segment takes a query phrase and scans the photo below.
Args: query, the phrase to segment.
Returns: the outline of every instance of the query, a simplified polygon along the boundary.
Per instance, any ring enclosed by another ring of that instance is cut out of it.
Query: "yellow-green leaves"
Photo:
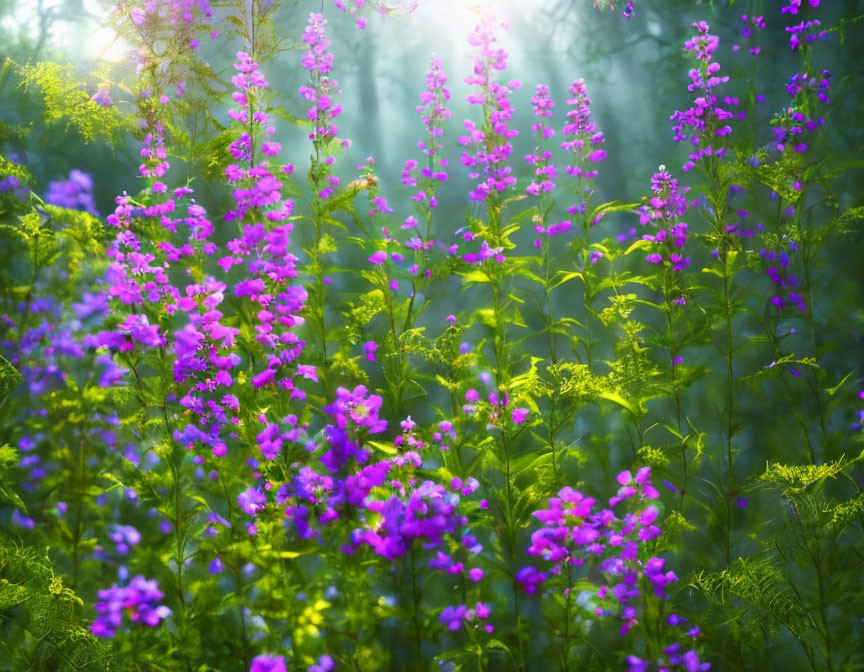
[[[65,122],[67,128],[71,127],[78,131],[86,142],[90,143],[99,138],[113,144],[130,128],[129,120],[114,106],[103,106],[92,100],[86,89],[86,84],[76,78],[73,66],[50,62],[41,62],[30,65],[20,66],[17,71],[21,79],[21,86],[38,93],[42,100],[44,119],[47,124],[57,124]]]

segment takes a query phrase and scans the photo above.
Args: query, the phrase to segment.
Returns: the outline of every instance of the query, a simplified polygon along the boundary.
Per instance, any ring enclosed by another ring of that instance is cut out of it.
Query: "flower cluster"
[[[140,574],[132,579],[127,587],[120,587],[114,583],[111,588],[98,591],[99,602],[94,605],[98,614],[90,630],[98,637],[113,637],[122,623],[124,612],[128,615],[129,619],[134,623],[147,625],[151,627],[157,626],[172,613],[167,606],[158,604],[165,595],[159,590],[157,580],[149,580]]]
[[[452,116],[450,110],[445,107],[450,98],[450,92],[446,85],[447,79],[439,58],[433,56],[426,77],[426,89],[420,95],[420,104],[416,110],[420,115],[426,131],[426,140],[418,141],[417,146],[427,158],[426,165],[420,167],[417,160],[410,159],[405,162],[402,174],[402,183],[409,187],[418,189],[411,198],[423,215],[437,206],[435,191],[439,184],[447,181],[449,161],[442,154],[443,123]],[[416,220],[409,216],[402,228],[407,229],[416,228]]]
[[[308,48],[301,60],[302,67],[310,71],[311,78],[310,85],[302,85],[299,90],[302,97],[313,105],[307,111],[307,119],[314,124],[309,138],[326,142],[337,139],[338,128],[332,121],[341,114],[342,106],[333,101],[333,95],[341,92],[337,82],[330,75],[334,60],[333,54],[328,51],[330,43],[326,36],[325,29],[327,22],[321,14],[311,13],[302,39]],[[341,140],[344,146],[348,145],[347,141]]]
[[[685,42],[684,50],[694,52],[699,65],[688,72],[691,82],[688,86],[688,91],[697,93],[693,106],[684,111],[677,111],[670,117],[673,122],[674,142],[689,141],[696,149],[689,155],[689,159],[682,168],[687,171],[695,167],[695,163],[708,156],[723,156],[724,152],[723,148],[715,149],[712,145],[714,138],[729,135],[733,129],[725,122],[732,118],[732,113],[720,105],[714,89],[729,80],[728,76],[719,76],[721,65],[713,60],[713,53],[718,49],[719,39],[709,33],[709,25],[703,21],[692,24],[697,31],[696,35]]]
[[[207,240],[214,230],[203,207],[190,198],[193,192],[190,187],[178,187],[171,192],[163,181],[170,167],[164,145],[164,127],[158,123],[145,137],[139,173],[148,180],[148,186],[135,202],[126,193],[116,198],[117,208],[107,219],[108,224],[119,230],[112,245],[105,254],[111,259],[106,274],[109,295],[132,312],[112,330],[100,332],[87,343],[94,347],[105,346],[115,351],[128,352],[139,346],[157,348],[169,344],[158,324],[151,323],[148,314],[179,315],[187,314],[193,328],[200,317],[203,321],[198,324],[216,343],[211,355],[215,355],[219,348],[231,348],[234,332],[218,323],[221,313],[211,310],[222,301],[218,285],[193,283],[181,288],[170,282],[169,271],[171,265],[196,255],[213,255],[217,246]],[[148,220],[158,224],[169,236],[178,232],[178,224],[188,229],[186,240],[179,248],[167,240],[142,239],[135,231],[139,224]],[[212,294],[208,302],[216,302],[209,307],[204,301],[205,314],[196,316],[197,296],[203,301],[205,294]],[[181,364],[175,373],[179,380],[185,380],[185,367]],[[171,217],[179,208],[185,206],[185,216]],[[200,364],[192,364],[190,370],[204,371]],[[183,349],[182,344],[176,351],[180,362]],[[175,333],[179,334],[188,330],[184,327]],[[219,369],[218,360],[211,362]]]
[[[572,161],[565,169],[569,176],[576,179],[578,201],[567,209],[570,214],[585,214],[588,201],[594,190],[589,182],[599,173],[593,166],[606,158],[607,152],[601,147],[605,142],[604,134],[597,130],[596,123],[590,119],[590,109],[591,101],[587,94],[587,88],[583,79],[579,78],[572,83],[569,89],[571,97],[566,101],[571,108],[567,113],[566,121],[562,133],[566,140],[561,143],[561,147],[572,154]]]
[[[690,648],[682,652],[684,648],[679,641],[663,648],[663,655],[656,660],[656,669],[666,672],[671,672],[675,670],[681,670],[685,672],[706,672],[711,669],[711,663],[702,661],[696,649]],[[641,658],[630,654],[627,658],[627,672],[648,672],[655,668],[651,660]],[[687,620],[673,613],[666,620],[665,625],[674,628],[680,626],[685,629]],[[691,627],[686,632],[686,637],[694,642],[701,633],[699,627]]]
[[[515,80],[505,85],[492,80],[494,71],[503,71],[506,67],[507,52],[497,45],[497,28],[507,28],[507,23],[499,23],[492,15],[486,15],[469,37],[469,43],[475,47],[473,74],[465,79],[465,83],[475,87],[477,92],[467,95],[468,104],[483,106],[487,121],[479,126],[470,120],[465,120],[464,125],[467,135],[459,136],[459,144],[474,151],[464,151],[461,158],[462,164],[472,169],[468,176],[479,181],[469,194],[473,201],[486,201],[494,194],[500,194],[517,183],[511,169],[506,163],[512,151],[511,140],[518,135],[518,130],[508,127],[513,111],[508,97],[522,84]]]
[[[772,295],[768,302],[779,311],[788,306],[795,306],[802,312],[806,312],[807,308],[803,295],[800,290],[796,290],[800,283],[797,277],[790,272],[788,267],[790,260],[789,253],[795,253],[798,249],[797,243],[793,240],[784,240],[785,248],[776,251],[764,249],[760,250],[760,255],[766,267],[765,272],[772,284]]]
[[[807,21],[803,21],[795,25],[786,28],[786,32],[790,34],[790,49],[794,51],[799,49],[805,44],[809,44],[817,40],[826,40],[828,32],[821,28],[821,22],[817,19]]]
[[[438,244],[432,236],[432,214],[438,204],[436,193],[439,187],[448,180],[449,161],[443,154],[444,147],[441,141],[444,123],[452,115],[446,104],[450,99],[450,92],[446,85],[447,79],[439,58],[432,56],[430,66],[426,76],[426,88],[420,95],[420,104],[416,108],[426,130],[426,139],[417,142],[417,146],[425,156],[424,166],[414,159],[406,159],[402,173],[402,184],[415,190],[411,198],[417,214],[406,217],[400,229],[408,232],[410,238],[400,244],[412,251],[415,261],[410,265],[409,272],[412,279],[422,271],[424,276],[431,277],[430,251]],[[420,226],[425,222],[425,229]]]
[[[471,627],[479,627],[485,619],[489,618],[491,611],[489,607],[481,602],[477,602],[475,607],[468,607],[463,604],[455,606],[449,606],[442,610],[438,620],[451,631],[458,631],[464,626]],[[494,626],[488,623],[483,625],[483,629],[488,633],[494,632]]]
[[[462,411],[487,424],[506,428],[511,423],[518,426],[525,422],[530,413],[528,408],[516,406],[503,385],[497,389],[489,391],[486,395],[485,400],[481,400],[479,391],[471,387],[465,393],[465,399],[467,403],[462,407]]]
[[[285,518],[298,537],[302,539],[317,537],[321,534],[320,528],[337,519],[339,514],[334,505],[340,503],[337,497],[331,503],[331,497],[335,496],[336,486],[340,483],[331,476],[320,474],[310,467],[303,465],[289,482],[281,486],[277,493],[276,500],[277,504],[284,506]]]
[[[110,534],[109,537],[114,544],[116,553],[120,555],[128,555],[132,547],[138,545],[142,538],[140,532],[134,527],[130,525],[117,525]]]
[[[532,515],[546,526],[534,532],[527,553],[554,564],[552,573],[559,574],[564,565],[579,567],[594,557],[600,561],[599,569],[609,577],[610,584],[597,591],[600,598],[613,597],[619,603],[622,616],[625,620],[624,632],[635,623],[635,608],[629,602],[638,594],[637,581],[640,577],[646,577],[658,597],[666,597],[666,585],[677,580],[673,572],[662,572],[665,561],[661,558],[651,558],[643,563],[639,558],[639,545],[653,541],[660,535],[660,529],[654,524],[658,513],[654,505],[647,505],[635,513],[626,513],[623,518],[618,518],[614,510],[621,503],[633,499],[639,507],[647,500],[657,499],[660,495],[650,483],[650,468],[644,467],[635,476],[625,470],[616,477],[620,487],[617,495],[609,500],[609,508],[594,513],[596,500],[568,487],[549,500],[549,508],[536,511]],[[524,583],[537,587],[535,572],[526,572]],[[598,607],[597,615],[608,613]]]
[[[66,208],[85,211],[95,216],[99,217],[92,194],[93,184],[91,176],[79,170],[71,170],[67,181],[55,181],[50,183],[44,200],[50,204]]]
[[[654,195],[649,198],[647,203],[639,207],[639,225],[657,227],[656,233],[642,235],[642,239],[654,243],[655,249],[645,257],[647,262],[654,264],[668,263],[674,271],[679,271],[689,265],[691,259],[683,256],[683,248],[687,237],[688,225],[679,219],[687,212],[688,204],[684,195],[689,188],[679,188],[677,180],[661,165],[651,179],[651,189]]]
[[[667,587],[678,580],[674,572],[666,569],[665,558],[650,555],[650,544],[662,533],[657,524],[658,510],[650,501],[658,499],[660,495],[650,482],[650,468],[644,467],[633,474],[626,470],[617,475],[618,493],[608,501],[608,508],[596,511],[596,500],[568,487],[559,491],[558,496],[549,499],[548,508],[535,511],[532,515],[544,525],[534,532],[527,553],[551,563],[552,568],[544,573],[530,565],[519,570],[516,580],[528,594],[536,593],[539,586],[555,575],[569,574],[572,569],[588,565],[596,566],[607,581],[597,591],[594,612],[597,616],[617,616],[624,622],[619,632],[622,636],[638,623],[642,590],[650,590],[657,598],[668,599]],[[681,645],[674,644],[666,649],[670,665],[686,665],[678,654]],[[647,669],[636,656],[628,658],[631,670]],[[623,505],[635,509],[622,514],[618,509]],[[699,634],[696,628],[687,633],[694,638]],[[696,654],[694,650],[685,660],[691,660]],[[710,665],[691,669],[710,669]],[[675,616],[675,624],[683,620]]]
[[[259,655],[253,659],[249,672],[287,672],[285,660],[282,656]],[[325,654],[320,656],[316,663],[307,668],[306,672],[329,672],[335,669],[335,664],[331,656]]]
[[[789,4],[783,6],[780,10],[781,14],[797,15],[802,5],[803,0],[789,0]],[[807,0],[810,7],[815,8],[820,5],[821,0]]]
[[[542,148],[542,142],[554,136],[556,132],[546,122],[552,115],[555,104],[549,93],[549,87],[545,85],[537,85],[535,93],[531,100],[534,114],[538,119],[531,127],[538,140],[538,145],[534,153],[526,156],[524,160],[535,167],[533,181],[526,188],[526,193],[536,196],[542,192],[548,193],[554,190],[555,186],[554,180],[557,173],[555,165],[551,161],[552,153],[548,150]]]
[[[107,298],[104,293],[94,294],[86,293],[79,302],[72,303],[70,313],[64,311],[64,306],[38,282],[35,287],[38,293],[34,298],[14,302],[9,314],[0,313],[0,355],[15,367],[21,376],[27,401],[19,420],[23,431],[17,440],[17,447],[20,452],[18,467],[21,473],[19,484],[24,492],[33,493],[46,477],[62,473],[63,463],[49,410],[56,404],[53,400],[62,395],[73,378],[70,362],[82,363],[90,372],[89,382],[104,387],[113,386],[127,371],[116,365],[108,354],[90,358],[86,352],[87,333],[99,327],[107,314]],[[95,410],[82,422],[77,422],[66,429],[64,440],[77,445],[86,441],[95,450],[117,448],[116,426],[120,423],[115,412],[103,413]],[[15,508],[11,520],[13,525],[33,529],[36,521]],[[58,502],[58,515],[65,513],[66,503]]]
[[[780,112],[771,122],[777,151],[783,152],[789,149],[797,153],[805,153],[808,148],[807,137],[820,128],[826,122],[823,117],[812,118],[808,112],[815,106],[807,99],[814,95],[822,104],[827,105],[830,101],[828,96],[832,73],[828,70],[822,70],[819,76],[815,76],[804,73],[797,73],[790,78],[786,91],[794,100],[793,104]]]
[[[3,337],[0,341],[0,351],[18,370],[32,395],[39,395],[61,387],[67,376],[60,363],[63,357],[81,357],[83,352],[70,324],[61,324],[61,307],[53,297],[48,296],[27,302],[23,301],[16,304],[18,320],[14,315],[0,314],[0,326],[3,330]]]
[[[203,284],[193,283],[185,287],[185,296],[177,302],[178,308],[186,314],[189,322],[173,333],[174,379],[189,391],[179,399],[179,405],[188,411],[186,424],[181,422],[172,435],[180,444],[191,447],[199,443],[209,446],[214,456],[223,457],[227,451],[223,427],[231,434],[233,425],[237,422],[235,412],[240,408],[236,398],[230,391],[234,381],[230,372],[241,361],[233,349],[239,329],[222,324],[223,313],[218,309],[225,296],[226,284],[207,277]]]
[[[421,118],[427,133],[427,140],[418,142],[418,147],[426,156],[440,158],[440,153],[443,148],[440,139],[443,134],[443,123],[451,117],[451,111],[445,107],[451,96],[447,85],[447,78],[439,58],[433,54],[431,58],[430,67],[426,75],[426,89],[420,95],[420,104],[416,109]],[[423,177],[431,177],[425,173]]]
[[[352,391],[345,388],[337,388],[335,401],[323,409],[336,422],[325,426],[320,447],[315,441],[305,437],[306,423],[299,424],[296,415],[287,416],[281,421],[289,428],[285,430],[262,413],[259,418],[265,428],[255,438],[266,459],[274,459],[282,446],[292,442],[304,443],[311,453],[323,449],[317,460],[330,474],[321,474],[310,466],[299,463],[292,465],[293,476],[280,486],[276,494],[276,503],[284,509],[285,517],[300,539],[320,536],[320,528],[339,518],[339,510],[348,505],[359,507],[370,490],[383,482],[390,468],[388,464],[369,465],[352,471],[369,460],[370,452],[362,446],[362,435],[382,433],[386,428],[388,423],[377,415],[383,401],[379,395],[368,395],[366,387],[358,386]],[[238,497],[238,503],[247,515],[254,517],[267,506],[267,496],[257,488],[249,488]],[[254,526],[249,530],[254,533]]]
[[[248,301],[254,318],[255,339],[265,351],[264,366],[251,377],[252,386],[257,389],[272,385],[284,390],[290,399],[305,398],[305,393],[294,384],[295,376],[317,381],[316,367],[298,364],[304,343],[295,333],[303,321],[301,313],[307,298],[307,291],[297,282],[297,257],[290,251],[290,235],[294,225],[287,221],[293,210],[293,201],[282,196],[283,182],[294,171],[291,164],[276,166],[270,162],[281,150],[280,144],[269,139],[276,129],[271,125],[263,94],[270,84],[249,54],[240,51],[235,68],[238,72],[232,79],[236,89],[233,95],[236,107],[228,113],[242,129],[229,150],[236,162],[226,167],[226,178],[234,187],[235,207],[227,213],[226,220],[243,222],[242,234],[227,244],[229,254],[219,259],[219,264],[226,273],[236,266],[243,270],[242,279],[233,284],[233,295],[244,302]],[[294,428],[284,431],[263,414],[259,417],[266,428],[257,435],[258,446],[266,459],[273,460],[284,442],[296,438],[298,430]],[[262,139],[257,156],[254,150],[257,139]]]
[[[757,30],[764,30],[767,26],[763,15],[754,16],[750,16],[743,14],[739,19],[745,24],[740,30],[741,41],[750,44],[747,49],[748,53],[753,56],[758,56],[761,52],[761,48],[755,41],[754,37]],[[734,44],[732,50],[736,52],[741,49],[741,44]]]
[[[441,485],[427,480],[418,486],[414,487],[402,497],[394,495],[385,500],[364,498],[363,504],[368,511],[378,514],[380,520],[375,525],[359,533],[356,538],[356,543],[368,544],[379,555],[390,560],[403,556],[410,550],[413,540],[421,541],[426,548],[438,546],[444,536],[455,532],[463,518],[455,513],[460,497],[449,492]],[[461,571],[461,567],[451,562],[448,557],[445,569],[451,574]],[[419,456],[406,455],[404,459],[414,460],[413,467],[420,467]]]
[[[379,413],[382,403],[382,398],[377,395],[369,395],[365,386],[359,385],[352,390],[341,387],[337,389],[335,401],[323,409],[334,418],[339,429],[345,429],[350,424],[359,429],[365,429],[368,433],[373,434],[385,431],[387,427],[387,421],[379,417]]]

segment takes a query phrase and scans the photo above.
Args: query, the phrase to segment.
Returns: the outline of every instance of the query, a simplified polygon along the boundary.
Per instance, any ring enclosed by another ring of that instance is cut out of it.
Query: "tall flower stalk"
[[[302,67],[309,72],[309,83],[300,87],[300,95],[311,104],[305,115],[311,127],[308,137],[312,144],[313,152],[309,176],[309,183],[312,193],[310,222],[313,230],[313,242],[307,250],[309,261],[307,272],[312,276],[307,310],[318,338],[322,383],[326,400],[332,395],[329,379],[332,362],[328,349],[328,341],[326,320],[327,286],[333,280],[327,276],[324,258],[332,249],[332,240],[325,232],[326,217],[333,209],[330,202],[340,184],[339,178],[331,173],[336,157],[332,154],[333,147],[349,147],[351,142],[338,138],[338,128],[334,121],[341,113],[343,107],[333,99],[341,90],[331,75],[334,59],[333,54],[328,51],[330,44],[325,31],[327,22],[320,13],[311,13],[302,38],[306,48],[301,60]]]
[[[728,202],[730,181],[721,168],[726,153],[725,148],[715,146],[734,131],[728,122],[733,116],[719,99],[717,89],[729,80],[728,76],[720,75],[721,65],[712,59],[720,40],[710,33],[708,24],[703,21],[692,24],[697,33],[684,43],[684,50],[694,54],[698,66],[690,70],[688,90],[697,94],[693,106],[684,111],[676,111],[672,116],[675,142],[688,142],[692,151],[682,169],[686,172],[700,166],[707,180],[707,206],[704,213],[713,229],[709,239],[714,248],[712,253],[719,267],[710,271],[719,279],[720,287],[718,292],[723,328],[721,351],[725,362],[725,412],[724,431],[726,477],[722,518],[719,522],[721,530],[721,549],[727,564],[731,561],[732,545],[732,519],[736,489],[734,461],[734,437],[736,433],[736,392],[734,320],[737,312],[734,279],[742,264],[739,246],[728,226],[731,212]],[[680,268],[689,263],[686,257],[670,254],[668,261]],[[687,235],[679,224],[677,230],[670,230],[673,243]]]
[[[467,103],[482,109],[482,120],[479,124],[467,119],[463,124],[467,134],[459,137],[459,144],[466,148],[461,157],[462,164],[470,169],[469,176],[477,181],[469,195],[470,200],[484,204],[485,221],[478,222],[462,236],[469,241],[478,238],[482,241],[479,252],[462,255],[469,264],[477,264],[483,281],[489,283],[493,307],[482,321],[491,328],[496,391],[490,394],[490,404],[506,403],[506,390],[510,375],[510,347],[506,338],[508,314],[513,308],[504,291],[504,251],[512,246],[508,238],[515,228],[506,226],[503,217],[506,191],[516,185],[516,179],[508,162],[512,149],[511,141],[519,132],[508,125],[514,113],[508,97],[522,84],[516,80],[503,85],[494,79],[495,73],[506,70],[507,52],[498,45],[497,31],[508,26],[491,15],[485,15],[469,36],[468,41],[475,48],[473,73],[465,79],[465,83],[476,88],[467,97]],[[501,430],[497,443],[503,468],[504,489],[501,515],[507,530],[507,546],[509,553],[509,571],[515,572],[517,546],[515,512],[516,493],[512,465],[515,448],[514,436],[505,425]],[[517,584],[514,577],[512,585],[517,628],[518,667],[524,669],[523,638]]]

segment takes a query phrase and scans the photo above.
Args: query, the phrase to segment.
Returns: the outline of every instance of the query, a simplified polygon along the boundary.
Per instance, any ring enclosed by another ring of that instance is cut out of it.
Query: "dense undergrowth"
[[[47,61],[5,61],[0,86],[18,106],[0,128],[0,670],[358,670],[858,670],[864,668],[862,426],[861,290],[855,279],[861,217],[860,148],[840,141],[858,134],[839,97],[856,97],[854,70],[834,67],[862,18],[816,1],[695,4],[713,20],[693,22],[675,67],[680,96],[644,101],[669,122],[653,131],[666,157],[635,194],[612,172],[599,199],[598,183],[615,147],[592,111],[591,78],[573,72],[560,100],[547,85],[523,85],[507,51],[512,35],[501,17],[482,13],[468,38],[473,61],[433,56],[414,111],[416,140],[403,146],[401,182],[380,176],[374,157],[358,156],[340,129],[343,90],[328,34],[334,24],[399,31],[397,3],[340,2],[321,13],[276,0],[122,2],[113,13],[115,28],[134,49],[135,72],[103,70],[97,80],[78,81],[74,68]],[[140,162],[105,217],[98,212],[92,176],[75,169],[66,181],[40,185],[32,175],[53,150],[30,134],[35,124],[117,148],[109,170],[121,170],[130,133]],[[638,34],[643,3],[610,3],[620,30]],[[766,60],[787,71],[782,82],[758,76]],[[291,48],[292,75],[266,66]],[[284,86],[299,71],[299,91]]]

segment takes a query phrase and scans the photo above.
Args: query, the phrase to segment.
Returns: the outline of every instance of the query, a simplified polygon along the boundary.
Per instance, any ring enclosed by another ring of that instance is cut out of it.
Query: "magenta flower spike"
[[[697,61],[697,67],[690,70],[689,75],[691,82],[688,86],[688,91],[698,94],[692,106],[684,111],[676,111],[670,118],[673,122],[674,142],[689,142],[693,150],[683,168],[685,172],[695,167],[696,163],[709,156],[721,157],[726,153],[723,148],[716,148],[712,145],[720,138],[732,133],[732,128],[727,122],[734,116],[721,103],[715,90],[729,80],[728,76],[718,74],[721,69],[721,65],[713,60],[713,55],[719,45],[719,38],[709,33],[710,28],[706,22],[702,21],[693,24],[697,34],[684,43],[684,51],[693,52]]]
[[[468,196],[475,201],[487,201],[491,194],[500,194],[517,183],[507,162],[512,150],[511,140],[518,135],[518,130],[508,127],[514,113],[508,97],[522,84],[515,80],[506,85],[494,81],[495,74],[506,69],[507,52],[498,45],[497,31],[508,26],[491,15],[486,15],[474,29],[467,41],[475,48],[473,74],[465,79],[465,83],[475,87],[474,93],[467,95],[467,103],[485,108],[489,122],[479,126],[469,119],[463,123],[467,134],[459,137],[459,144],[466,148],[461,157],[462,164],[470,169],[469,176],[478,181]]]
[[[569,88],[570,97],[566,103],[572,108],[567,112],[566,121],[561,133],[565,139],[561,144],[562,149],[572,154],[572,159],[565,168],[567,175],[576,180],[576,188],[577,202],[568,208],[568,213],[572,215],[586,213],[587,203],[594,191],[591,181],[598,175],[597,165],[606,158],[607,153],[603,146],[605,142],[605,135],[598,130],[595,122],[591,120],[591,100],[587,94],[587,88],[583,79],[579,78],[573,82]],[[562,222],[561,226],[566,223],[569,229],[569,222]],[[592,226],[598,222],[591,222]]]
[[[646,261],[652,264],[670,264],[672,270],[680,271],[690,264],[690,258],[684,255],[684,245],[687,239],[688,225],[680,220],[689,207],[684,194],[688,191],[687,187],[679,188],[677,180],[673,178],[663,165],[657,171],[651,178],[651,190],[654,195],[648,198],[648,202],[639,208],[639,219],[641,227],[649,227],[655,232],[643,234],[641,238],[654,244],[654,250],[646,255]]]

